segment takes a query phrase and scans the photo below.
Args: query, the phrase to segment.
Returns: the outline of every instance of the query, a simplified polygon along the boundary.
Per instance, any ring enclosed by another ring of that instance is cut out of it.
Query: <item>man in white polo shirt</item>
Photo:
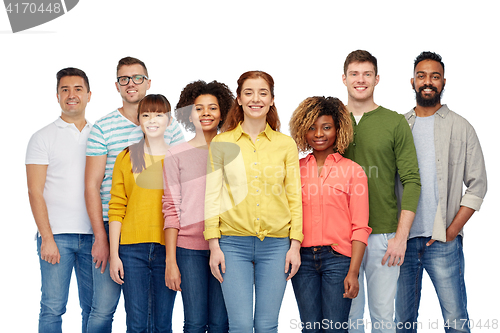
[[[28,145],[26,157],[26,164],[29,198],[32,211],[38,229],[37,244],[40,264],[42,285],[41,308],[39,318],[39,332],[62,332],[62,316],[65,312],[72,272],[74,268],[77,279],[80,303],[82,310],[82,331],[86,332],[88,319],[92,303],[92,229],[86,208],[84,194],[85,153],[87,140],[91,127],[85,118],[85,108],[91,97],[88,78],[84,72],[75,68],[64,68],[57,73],[57,98],[61,108],[61,115],[57,120],[38,131],[33,135]]]

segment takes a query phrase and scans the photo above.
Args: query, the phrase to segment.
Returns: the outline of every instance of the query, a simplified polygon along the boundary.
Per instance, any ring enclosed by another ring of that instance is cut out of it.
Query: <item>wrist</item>
[[[296,250],[300,250],[301,246],[301,245],[300,241],[299,241],[295,239],[291,239],[290,245],[290,249]]]

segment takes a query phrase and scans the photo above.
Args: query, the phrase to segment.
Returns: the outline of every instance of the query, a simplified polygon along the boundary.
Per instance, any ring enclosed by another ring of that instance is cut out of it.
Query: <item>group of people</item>
[[[333,97],[309,97],[300,103],[289,121],[291,137],[279,132],[281,125],[275,101],[273,77],[262,71],[248,71],[239,76],[235,97],[225,83],[193,81],[183,89],[174,111],[164,95],[146,93],[152,84],[144,62],[126,56],[118,62],[116,87],[124,104],[91,125],[85,118],[85,109],[92,96],[87,75],[77,68],[65,68],[57,73],[57,97],[62,111],[59,118],[33,135],[27,148],[26,163],[29,197],[38,232],[37,242],[42,281],[39,332],[61,332],[72,270],[76,274],[82,317],[82,333],[111,332],[114,312],[123,291],[128,332],[172,332],[172,313],[177,290],[182,294],[185,332],[277,332],[279,313],[287,282],[291,280],[297,302],[302,332],[364,332],[363,312],[367,298],[373,332],[416,332],[423,270],[427,271],[435,287],[448,332],[469,332],[462,245],[463,226],[481,205],[486,192],[486,171],[482,152],[475,130],[465,119],[440,103],[445,84],[443,61],[437,53],[423,52],[414,60],[414,74],[411,83],[416,95],[416,106],[404,116],[374,103],[373,92],[379,80],[376,58],[366,51],[356,50],[346,57],[342,79],[348,91],[347,105]],[[186,143],[180,126],[195,136]]]

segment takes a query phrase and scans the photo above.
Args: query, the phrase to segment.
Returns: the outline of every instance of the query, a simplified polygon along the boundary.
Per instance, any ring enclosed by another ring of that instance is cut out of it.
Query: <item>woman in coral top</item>
[[[290,129],[300,151],[305,152],[312,150],[311,154],[300,160],[300,168],[302,188],[303,220],[303,228],[304,238],[300,252],[302,264],[296,275],[292,278],[292,282],[301,318],[303,332],[347,332],[351,299],[356,297],[359,289],[358,274],[364,251],[371,229],[368,225],[368,195],[367,178],[362,168],[354,162],[341,156],[350,143],[353,134],[349,113],[341,101],[332,97],[312,97],[304,100],[294,112],[290,121]]]
[[[286,285],[286,281],[294,275],[300,265],[300,243],[302,239],[302,213],[298,151],[293,139],[279,132],[279,120],[274,101],[274,81],[269,74],[259,71],[243,73],[238,80],[237,97],[223,127],[224,132],[216,136],[212,141],[209,154],[210,168],[207,177],[205,204],[205,239],[209,240],[211,272],[221,283],[228,315],[230,332],[257,332],[264,333],[277,332],[279,312]],[[255,286],[255,309],[253,304]]]
[[[225,84],[215,81],[208,83],[200,80],[187,84],[181,93],[176,109],[176,118],[188,131],[195,132],[195,137],[188,142],[177,145],[169,149],[165,158],[164,168],[165,192],[163,198],[163,210],[165,221],[166,257],[166,267],[165,278],[166,284],[171,290],[181,291],[184,311],[184,333],[224,333],[228,332],[228,320],[220,284],[211,273],[209,265],[209,244],[203,237],[204,223],[204,208],[208,147],[222,125],[227,114],[233,103],[234,97],[230,90]]]
[[[122,286],[126,313],[127,332],[144,332],[148,330],[148,310],[151,303],[153,331],[170,333],[172,325],[172,313],[176,292],[165,287],[165,244],[163,228],[162,199],[163,189],[162,164],[169,146],[164,142],[164,133],[171,119],[169,101],[162,95],[146,95],[138,105],[138,119],[145,138],[139,142],[127,148],[118,155],[114,166],[110,201],[109,205],[110,273],[112,279]]]

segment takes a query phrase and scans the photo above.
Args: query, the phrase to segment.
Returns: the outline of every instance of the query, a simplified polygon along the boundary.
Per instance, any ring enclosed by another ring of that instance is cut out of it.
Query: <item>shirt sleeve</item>
[[[178,122],[173,118],[172,117],[172,122],[167,128],[165,134],[165,140],[168,145],[174,145],[185,142],[185,140],[184,135]]]
[[[108,151],[106,141],[104,137],[104,133],[98,124],[94,124],[90,132],[87,142],[86,156],[98,156],[107,155]]]
[[[219,218],[222,196],[224,159],[222,147],[224,145],[216,141],[217,137],[216,137],[211,141],[207,162],[206,190],[205,193],[205,227],[204,236],[206,240],[214,238],[220,238],[221,234],[220,229],[220,222]]]
[[[352,229],[352,233],[351,242],[355,240],[362,242],[366,245],[368,245],[368,238],[372,230],[368,225],[369,217],[369,203],[368,190],[367,177],[363,169],[359,166],[357,166],[356,170],[353,174],[349,204],[349,208],[351,217]]]
[[[463,178],[466,189],[465,193],[462,198],[460,205],[465,206],[478,211],[480,208],[487,191],[487,177],[483,153],[476,133],[473,127],[469,124],[467,124],[466,162],[465,160],[464,178]]]
[[[181,190],[180,171],[178,162],[169,150],[165,157],[163,170],[164,176],[164,194],[162,197],[162,210],[164,217],[164,229],[169,228],[173,228],[180,229],[180,216],[181,194]]]
[[[302,199],[300,173],[298,150],[295,143],[290,138],[290,144],[287,151],[285,163],[286,173],[284,184],[290,212],[291,220],[291,226],[289,235],[290,239],[295,239],[302,242],[304,238],[303,231]]]
[[[26,153],[25,164],[29,164],[48,165],[49,163],[49,147],[48,143],[40,133],[41,132],[36,132],[31,138],[28,144]]]
[[[401,115],[401,119],[395,131],[395,137],[394,148],[396,159],[396,167],[403,186],[403,190],[401,202],[401,209],[416,212],[417,207],[420,194],[421,185],[416,151],[410,127],[405,118]]]
[[[133,177],[132,171],[124,168],[126,158],[125,151],[119,154],[115,162],[113,172],[111,191],[110,190],[111,198],[109,204],[109,209],[108,213],[109,221],[117,221],[122,223],[126,213],[128,203],[128,199],[125,188],[125,176],[124,172],[129,172],[131,177]]]

